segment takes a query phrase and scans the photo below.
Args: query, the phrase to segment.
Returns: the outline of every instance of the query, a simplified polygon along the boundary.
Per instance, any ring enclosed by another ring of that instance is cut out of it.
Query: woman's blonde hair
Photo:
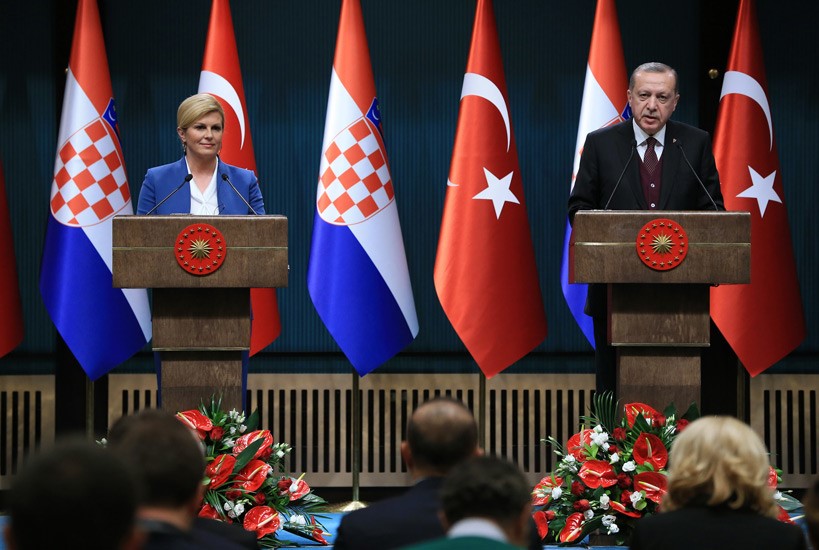
[[[222,120],[222,125],[224,128],[225,118],[224,111],[219,101],[209,94],[201,93],[189,97],[182,101],[178,108],[177,115],[177,124],[178,128],[185,130],[198,119],[212,112],[218,112]]]
[[[669,471],[668,490],[663,501],[663,510],[668,511],[681,508],[693,503],[702,503],[712,506],[724,504],[734,509],[746,507],[760,514],[773,517],[778,516],[778,508],[773,498],[773,490],[766,485],[770,468],[767,450],[760,438],[747,424],[729,416],[708,416],[694,421],[675,439],[669,458]]]

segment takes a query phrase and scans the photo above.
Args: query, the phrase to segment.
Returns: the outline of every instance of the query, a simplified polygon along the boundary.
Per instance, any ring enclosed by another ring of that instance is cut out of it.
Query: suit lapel
[[[191,200],[190,187],[191,183],[188,182],[168,200],[166,211],[176,213],[190,213],[190,206]],[[171,180],[167,182],[167,192],[170,193],[184,180],[188,173],[185,159],[183,156],[174,166],[169,175]]]
[[[678,138],[676,127],[670,120],[666,125],[666,132],[662,160],[661,188],[660,189],[660,209],[666,209],[679,173],[679,165],[682,160],[679,148],[676,142]]]

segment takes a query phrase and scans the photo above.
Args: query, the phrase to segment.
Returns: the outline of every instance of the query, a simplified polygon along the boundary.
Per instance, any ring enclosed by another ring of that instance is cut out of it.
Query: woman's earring
[[[187,146],[185,141],[183,141],[182,144],[183,151],[183,155],[186,155],[187,150]]]

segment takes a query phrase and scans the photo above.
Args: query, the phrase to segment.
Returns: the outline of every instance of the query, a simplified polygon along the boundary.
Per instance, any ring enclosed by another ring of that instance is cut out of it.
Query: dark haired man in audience
[[[440,500],[439,495],[444,477],[464,460],[482,453],[477,444],[477,426],[471,411],[460,401],[447,397],[438,397],[421,404],[410,417],[407,428],[407,439],[401,445],[402,456],[415,482],[414,486],[401,495],[375,503],[367,508],[353,512],[342,518],[334,546],[337,550],[388,550],[440,537],[444,532],[439,517]],[[535,535],[531,548],[542,548]]]
[[[531,527],[531,487],[516,465],[500,457],[472,457],[449,473],[441,490],[441,519],[447,531],[446,537],[412,546],[412,550],[508,550],[524,548],[530,539]]]
[[[90,441],[73,440],[58,444],[32,458],[20,472],[10,492],[8,510],[10,520],[5,533],[7,547],[11,550],[40,550],[52,548],[80,548],[90,550],[134,550],[140,548],[142,540],[135,527],[135,516],[137,505],[136,488],[129,470],[117,457]]]
[[[110,429],[108,441],[111,451],[121,457],[133,472],[138,482],[139,494],[138,523],[148,536],[144,550],[232,549],[257,548],[255,534],[245,531],[240,527],[197,517],[204,491],[205,462],[203,450],[194,433],[171,414],[160,410],[145,410],[137,414],[122,418]]]

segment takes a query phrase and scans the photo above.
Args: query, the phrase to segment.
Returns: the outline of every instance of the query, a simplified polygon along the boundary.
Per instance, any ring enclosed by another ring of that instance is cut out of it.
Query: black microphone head
[[[228,177],[226,173],[222,173],[221,176],[221,178],[223,181],[227,181],[228,179]]]
[[[193,179],[193,175],[190,173],[188,174],[187,174],[184,180],[185,182],[189,182]]]

